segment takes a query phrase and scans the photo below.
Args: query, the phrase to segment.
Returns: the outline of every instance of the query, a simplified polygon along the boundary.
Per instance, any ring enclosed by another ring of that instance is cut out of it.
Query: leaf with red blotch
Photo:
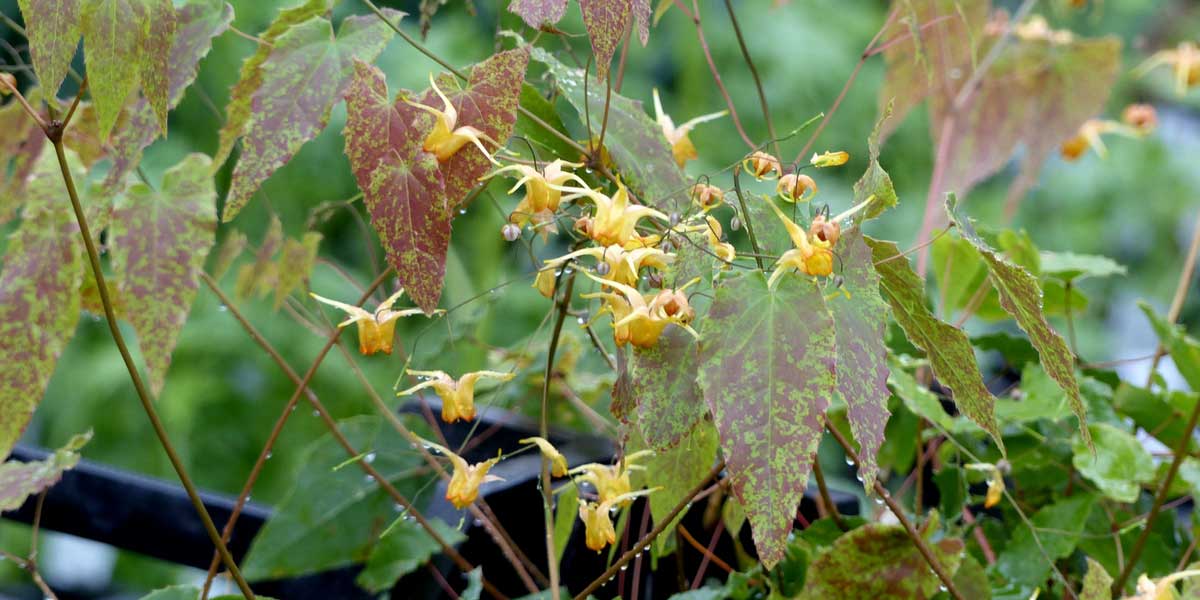
[[[629,363],[630,396],[637,402],[638,427],[647,445],[656,450],[666,450],[675,446],[694,429],[708,412],[697,384],[697,345],[693,337],[682,328],[671,326],[664,330],[657,345],[649,348],[633,350]]]
[[[18,4],[24,20],[26,37],[29,41],[31,58],[41,86],[56,93],[70,69],[71,62],[76,52],[81,35],[79,19],[80,0],[19,0]]]
[[[29,176],[45,146],[46,137],[34,121],[25,111],[18,101],[14,100],[0,107],[0,131],[6,132],[0,138],[0,225],[6,223],[14,217],[24,197],[24,189]],[[28,96],[40,95],[35,93]]]
[[[564,17],[569,0],[513,0],[509,6],[509,11],[519,15],[528,26],[539,30],[543,25],[554,25]]]
[[[422,127],[421,110],[403,101],[394,101],[389,96],[384,75],[380,70],[362,61],[356,61],[354,75],[346,92],[347,118],[345,129],[346,151],[369,213],[371,222],[384,244],[388,260],[404,288],[417,305],[429,315],[435,310],[441,295],[450,238],[452,213],[445,191],[445,185],[436,157],[421,148],[432,124]]]
[[[840,237],[837,253],[842,259],[841,275],[846,296],[835,296],[827,304],[834,318],[837,356],[837,392],[847,405],[847,417],[853,434],[860,447],[859,471],[865,489],[871,492],[877,473],[876,456],[884,440],[884,433],[890,414],[887,407],[891,393],[887,386],[889,372],[885,336],[890,309],[879,293],[880,279],[874,268],[871,248],[866,245],[859,229],[855,230]]]
[[[242,265],[237,273],[235,285],[235,296],[241,300],[252,296],[265,297],[277,282],[276,264],[272,261],[274,256],[284,242],[284,237],[282,223],[276,215],[272,215],[268,228],[257,250],[254,263]]]
[[[234,170],[222,218],[226,222],[232,220],[253,195],[264,180],[291,159],[295,152],[324,129],[333,106],[341,97],[353,74],[355,59],[372,61],[395,35],[390,26],[374,15],[355,15],[342,20],[335,39],[332,25],[327,18],[313,17],[290,28],[276,39],[270,53],[260,66],[261,84],[253,94],[249,119],[246,124],[241,156]],[[402,14],[396,11],[385,11],[393,22],[398,22]]]
[[[640,43],[645,47],[648,43],[650,26],[651,22],[652,8],[649,0],[631,0],[631,12],[637,28]]]
[[[213,158],[213,170],[219,169],[225,162],[238,138],[245,134],[251,115],[251,102],[254,95],[263,84],[263,74],[262,65],[270,55],[275,41],[292,27],[314,17],[326,14],[331,10],[331,0],[307,0],[300,5],[281,10],[274,21],[267,28],[257,36],[261,41],[254,53],[245,59],[240,70],[239,79],[230,91],[230,99],[226,107],[226,120],[220,131],[218,148]]]
[[[602,82],[606,80],[611,62],[617,45],[624,36],[632,14],[632,0],[579,0],[584,23],[592,46],[596,69],[595,70],[597,80]]]
[[[126,316],[135,329],[146,364],[151,391],[156,396],[161,392],[174,348],[198,289],[200,275],[206,258],[215,241],[216,216],[215,207],[216,193],[209,173],[210,159],[204,154],[191,154],[164,174],[161,192],[139,183],[132,186],[118,202],[110,230],[110,242],[114,269]]]
[[[277,272],[277,281],[275,287],[274,309],[278,311],[291,292],[309,279],[317,258],[319,245],[323,237],[319,232],[306,232],[300,240],[291,239],[285,240],[278,263]]]
[[[934,558],[926,558],[920,553],[903,526],[870,523],[839,536],[830,548],[810,563],[804,593],[798,597],[804,600],[832,598],[899,598],[914,599],[936,597],[941,583],[937,575],[930,569],[928,561],[935,559],[950,575],[958,571],[963,558],[964,543],[959,538],[945,537],[937,541],[925,540]]]
[[[93,433],[89,432],[75,435],[64,446],[42,460],[25,462],[17,461],[8,461],[0,466],[0,512],[14,510],[20,508],[30,496],[44,491],[59,481],[65,471],[74,467],[80,459],[79,451],[91,438]]]
[[[797,508],[806,488],[812,459],[822,436],[825,410],[835,390],[835,327],[819,287],[803,277],[785,277],[771,290],[764,274],[758,271],[729,279],[719,286],[707,317],[702,322],[698,372],[703,395],[712,412],[736,497],[747,512],[757,553],[768,570],[783,559]]]
[[[177,29],[170,51],[169,70],[168,109],[173,109],[182,100],[185,90],[196,78],[199,62],[208,54],[213,40],[228,28],[233,18],[233,8],[221,0],[191,0],[176,11]],[[147,99],[139,97],[126,110],[121,124],[109,139],[113,163],[104,181],[104,186],[109,189],[116,189],[125,176],[140,163],[143,150],[159,136],[160,132],[154,125],[155,114]]]
[[[0,456],[7,456],[23,431],[44,393],[59,356],[72,336],[79,318],[80,300],[79,291],[84,271],[79,230],[69,203],[62,202],[67,195],[57,160],[52,152],[43,152],[26,187],[21,227],[9,238],[0,273]],[[68,152],[68,161],[73,172],[82,174],[74,153]]]
[[[473,66],[465,89],[460,81],[446,74],[439,78],[438,84],[458,112],[457,126],[473,126],[502,146],[507,142],[514,128],[521,90],[530,56],[529,46],[500,52]],[[472,189],[479,185],[479,178],[494,166],[472,145],[468,144],[439,166],[445,185],[446,196],[452,210],[460,207]],[[422,94],[420,103],[440,109],[443,103],[431,89]],[[421,120],[430,120],[432,116],[422,112]]]
[[[99,132],[101,139],[107,139],[121,111],[135,90],[141,88],[154,112],[158,127],[165,132],[167,128],[168,62],[176,27],[175,11],[171,0],[85,0],[82,7],[80,25],[83,34],[89,90],[99,118]]]

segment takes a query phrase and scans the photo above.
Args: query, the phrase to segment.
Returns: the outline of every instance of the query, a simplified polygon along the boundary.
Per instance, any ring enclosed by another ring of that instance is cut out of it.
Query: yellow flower
[[[814,153],[810,161],[811,165],[817,168],[823,168],[827,167],[840,166],[846,163],[849,159],[849,155],[846,151],[831,152],[827,151],[819,155]]]
[[[723,230],[720,222],[711,216],[706,216],[706,221],[707,225],[706,230],[708,240],[714,254],[724,262],[721,268],[728,268],[730,264],[736,256],[736,252],[734,248],[730,243],[722,241],[723,235]]]
[[[405,293],[402,288],[378,306],[373,314],[359,307],[325,298],[314,293],[310,294],[316,300],[339,309],[349,314],[348,318],[337,325],[341,328],[357,322],[361,354],[370,355],[379,352],[390,354],[393,348],[395,324],[398,318],[423,313],[420,309],[393,310],[392,305]]]
[[[1135,70],[1139,78],[1160,65],[1169,65],[1174,69],[1176,82],[1176,90],[1179,95],[1185,95],[1189,88],[1200,84],[1200,47],[1189,41],[1181,42],[1174,50],[1165,50],[1157,52]]]
[[[481,130],[471,126],[457,127],[457,111],[438,86],[432,73],[429,76],[432,89],[443,102],[443,110],[404,99],[406,103],[432,114],[435,118],[434,127],[423,142],[423,149],[434,154],[439,162],[445,162],[468,143],[474,143],[490,162],[497,164],[480,140],[489,139]]]
[[[721,189],[712,185],[698,183],[692,187],[691,196],[693,204],[701,208],[706,212],[724,203],[724,194]]]
[[[790,173],[780,178],[777,184],[776,190],[780,197],[791,203],[802,202],[807,202],[813,198],[818,192],[818,187],[816,183],[810,176],[802,174]]]
[[[607,312],[612,313],[614,341],[618,345],[630,343],[639,348],[648,348],[657,345],[658,340],[667,325],[673,323],[682,328],[698,339],[698,334],[689,326],[695,311],[688,305],[686,297],[681,292],[700,278],[694,279],[676,290],[666,290],[648,298],[632,287],[609,279],[602,279],[585,272],[588,277],[605,286],[613,288],[617,292],[602,292],[594,294],[584,294],[583,298],[602,298],[607,301],[600,313]]]
[[[573,188],[565,187],[560,189],[570,194],[566,199],[589,198],[596,206],[594,215],[586,221],[582,231],[592,239],[603,246],[616,244],[626,248],[643,246],[635,229],[640,220],[647,217],[652,217],[665,222],[670,220],[666,214],[644,205],[630,204],[628,190],[622,183],[618,182],[618,190],[611,197],[586,187],[582,188]]]
[[[827,276],[831,274],[833,264],[832,245],[830,241],[821,239],[815,235],[810,237],[804,229],[790,220],[768,197],[765,200],[783,224],[793,242],[794,247],[783,254],[777,261],[775,270],[770,277],[768,283],[771,287],[785,273],[794,268],[804,274],[816,276]]]
[[[452,463],[453,471],[445,496],[456,508],[461,509],[467,507],[477,499],[480,486],[484,483],[494,481],[503,481],[503,478],[487,473],[501,459],[497,457],[473,465],[469,464],[463,458],[444,447],[434,443],[425,441],[428,446],[437,450],[448,458]]]
[[[824,241],[835,245],[840,237],[840,226],[836,220],[828,220],[824,214],[819,214],[815,216],[810,224],[810,238],[814,238],[814,241]]]
[[[694,118],[676,127],[672,119],[663,110],[657,89],[652,92],[657,121],[671,146],[672,154],[680,168],[684,167],[687,161],[698,158],[698,154],[688,135],[696,125],[725,116],[728,112],[724,110]]]
[[[606,277],[620,283],[633,286],[637,284],[639,272],[644,267],[663,269],[674,260],[674,255],[668,254],[657,248],[645,247],[627,250],[615,244],[605,247],[589,247],[546,261],[546,269],[558,268],[571,259],[583,256],[591,256],[607,266]]]
[[[549,441],[541,437],[531,437],[519,440],[519,443],[525,444],[532,443],[536,445],[544,456],[548,459],[551,465],[551,474],[555,477],[562,477],[566,475],[568,471],[568,467],[566,459]]]
[[[522,176],[507,193],[511,194],[521,187],[525,186],[525,196],[511,214],[509,218],[511,222],[523,227],[533,218],[538,224],[553,220],[553,215],[559,208],[562,193],[560,189],[550,186],[560,186],[571,180],[585,187],[585,182],[575,174],[563,168],[583,166],[578,163],[569,163],[557,158],[539,171],[527,165],[517,164],[505,166],[487,175],[482,179],[493,177],[505,171],[515,171]]]
[[[997,465],[989,463],[970,463],[963,466],[968,470],[977,471],[982,471],[988,473],[988,486],[985,498],[985,508],[992,508],[1000,502],[1006,489],[1002,469]]]
[[[643,450],[626,456],[615,465],[604,465],[596,463],[589,463],[570,470],[569,474],[576,475],[576,482],[582,481],[590,483],[595,487],[601,503],[608,503],[614,506],[624,506],[628,504],[627,497],[631,492],[630,472],[634,470],[644,470],[643,466],[633,464],[639,459],[653,454],[652,450]]]
[[[553,299],[556,287],[556,276],[553,269],[543,269],[538,272],[532,285],[544,298]]]
[[[1060,148],[1060,153],[1065,160],[1074,161],[1084,154],[1088,148],[1092,149],[1102,158],[1107,158],[1107,148],[1103,141],[1101,136],[1105,134],[1117,134],[1129,137],[1138,137],[1142,133],[1128,125],[1109,120],[1089,119],[1080,128],[1076,136],[1064,142]]]
[[[587,547],[598,552],[616,541],[616,533],[611,517],[611,511],[618,502],[627,503],[638,497],[647,495],[656,490],[643,490],[636,492],[628,493],[608,501],[590,502],[579,500],[580,507],[579,512],[580,519],[585,523],[585,538]]]
[[[742,164],[742,168],[760,180],[772,174],[776,177],[782,175],[782,168],[779,159],[763,151],[757,151],[745,158]]]
[[[513,378],[513,374],[491,371],[479,371],[467,373],[456,380],[443,371],[423,371],[409,370],[410,375],[430,378],[397,394],[400,396],[405,396],[426,388],[432,387],[442,400],[442,410],[441,415],[444,422],[451,423],[461,420],[470,421],[474,419],[476,413],[474,401],[475,385],[479,379],[486,378],[507,381]]]

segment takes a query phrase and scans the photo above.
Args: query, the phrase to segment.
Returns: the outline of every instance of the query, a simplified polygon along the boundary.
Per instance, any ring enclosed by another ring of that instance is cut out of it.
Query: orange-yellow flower
[[[1085,153],[1088,148],[1092,149],[1102,158],[1107,158],[1107,148],[1101,136],[1107,134],[1117,134],[1129,137],[1138,137],[1143,133],[1125,124],[1109,120],[1089,119],[1080,128],[1076,136],[1063,143],[1060,149],[1060,153],[1065,160],[1072,161],[1077,159]]]
[[[1174,70],[1176,85],[1176,90],[1179,95],[1185,95],[1189,88],[1200,84],[1200,47],[1189,41],[1181,42],[1174,50],[1163,50],[1154,54],[1134,71],[1139,77],[1156,68],[1163,65],[1171,66]]]
[[[393,348],[396,319],[423,313],[420,309],[393,310],[392,305],[405,293],[402,288],[383,302],[371,313],[359,307],[332,300],[318,295],[314,293],[310,294],[314,299],[348,313],[350,317],[338,324],[339,329],[353,323],[357,323],[361,354],[370,355],[379,352],[390,354]]]
[[[607,501],[595,502],[580,501],[579,516],[585,526],[585,539],[587,547],[598,552],[616,541],[616,533],[611,517],[611,512],[617,503],[628,503],[638,497],[647,495],[656,490],[640,490],[642,491],[627,493]]]
[[[600,245],[607,246],[616,244],[626,248],[643,246],[635,229],[641,219],[651,217],[667,222],[669,218],[659,211],[644,205],[631,204],[627,188],[618,181],[618,190],[611,197],[588,187],[578,188],[564,187],[559,189],[570,194],[565,199],[588,198],[595,204],[595,213],[587,222],[583,232]]]
[[[551,474],[555,477],[562,477],[566,475],[568,471],[568,467],[566,459],[549,441],[541,437],[532,437],[519,440],[519,443],[526,444],[530,443],[535,444],[550,463],[551,469]]]
[[[657,248],[645,247],[628,250],[615,244],[605,247],[589,247],[546,261],[546,269],[556,269],[571,259],[583,256],[591,256],[607,266],[607,272],[604,276],[615,281],[628,285],[636,285],[640,270],[645,267],[664,269],[674,260],[674,255],[668,254]]]
[[[547,222],[553,219],[553,215],[559,208],[562,191],[557,186],[561,186],[571,180],[582,186],[586,186],[585,181],[563,167],[578,167],[583,165],[576,163],[570,163],[557,158],[539,171],[528,165],[518,164],[509,165],[496,170],[483,178],[490,178],[507,171],[514,171],[522,175],[507,193],[511,194],[521,187],[525,187],[525,196],[509,216],[511,222],[523,227],[532,219],[537,223]]]
[[[635,288],[609,279],[604,279],[585,273],[591,279],[615,290],[583,295],[584,298],[603,298],[606,302],[599,314],[606,312],[612,313],[614,342],[618,345],[630,343],[639,348],[655,347],[666,325],[673,323],[698,338],[698,334],[688,325],[694,317],[694,311],[687,302],[687,298],[681,292],[700,278],[695,279],[666,295],[661,292],[651,296],[645,296]]]
[[[791,203],[802,202],[807,202],[813,198],[818,192],[818,187],[815,181],[808,175],[794,173],[790,173],[780,178],[777,184],[776,190],[780,197]]]
[[[475,385],[479,379],[484,378],[507,381],[513,378],[513,374],[491,371],[479,371],[467,373],[456,380],[443,371],[425,371],[409,370],[409,374],[429,379],[398,393],[398,396],[405,396],[426,388],[432,387],[442,400],[442,408],[441,415],[444,422],[453,423],[459,420],[472,421],[476,414],[474,401]]]
[[[480,486],[484,483],[494,481],[503,481],[503,479],[487,472],[501,459],[497,457],[473,465],[468,463],[463,458],[444,447],[431,442],[423,442],[428,446],[437,450],[448,458],[452,462],[453,470],[445,496],[456,508],[461,509],[467,507],[477,499]]]
[[[1155,108],[1151,105],[1147,104],[1130,104],[1125,107],[1122,112],[1122,121],[1142,134],[1147,134],[1152,132],[1157,126],[1157,116]]]
[[[692,187],[691,192],[692,202],[706,212],[724,203],[724,192],[719,188],[709,184],[703,184],[697,183]]]
[[[553,299],[556,288],[556,277],[554,269],[543,269],[538,272],[531,287],[535,288],[542,296],[549,299]]]
[[[816,168],[823,168],[844,165],[849,159],[849,155],[846,151],[831,152],[827,151],[819,155],[814,153],[809,163]]]
[[[720,259],[724,261],[723,268],[728,268],[730,263],[736,256],[736,252],[734,248],[730,243],[722,241],[723,235],[723,230],[720,222],[711,216],[706,216],[706,225],[705,229],[707,234],[709,244],[714,254]]]
[[[756,151],[744,159],[742,165],[743,169],[760,180],[768,176],[772,176],[776,177],[782,175],[782,168],[779,159],[763,151]]]
[[[695,126],[701,123],[717,119],[728,113],[724,110],[694,118],[676,127],[672,119],[663,110],[657,89],[652,92],[657,121],[671,146],[673,156],[679,167],[683,167],[689,161],[698,158],[698,154],[688,135]]]
[[[629,502],[623,498],[631,492],[630,472],[636,470],[644,470],[644,466],[633,464],[640,458],[654,454],[651,450],[643,450],[624,456],[616,465],[604,465],[596,463],[590,463],[571,469],[569,473],[576,476],[576,482],[584,481],[590,483],[595,487],[601,503],[607,502],[615,506],[626,506]]]
[[[429,76],[432,89],[443,102],[443,109],[439,110],[430,106],[406,100],[405,102],[417,108],[430,113],[435,117],[434,127],[424,140],[423,149],[434,154],[439,162],[445,162],[468,143],[474,143],[489,161],[495,164],[494,160],[481,141],[488,138],[485,133],[472,126],[457,126],[457,111],[438,86],[432,72]]]
[[[784,226],[793,242],[794,247],[783,254],[778,260],[775,268],[768,282],[770,287],[785,273],[794,268],[804,274],[816,276],[827,276],[832,273],[833,259],[831,241],[819,239],[816,235],[811,236],[801,227],[792,221],[769,199],[765,199]]]

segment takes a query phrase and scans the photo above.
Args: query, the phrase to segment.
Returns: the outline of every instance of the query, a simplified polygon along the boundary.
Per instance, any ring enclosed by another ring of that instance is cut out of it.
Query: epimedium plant
[[[1118,276],[1124,268],[1105,257],[1038,250],[1024,232],[976,226],[956,200],[1023,152],[1007,206],[1014,211],[1048,156],[1104,152],[1103,135],[1147,136],[1155,127],[1153,108],[1131,105],[1117,121],[1098,118],[1120,70],[1119,40],[1082,38],[1050,27],[1027,0],[1011,17],[983,2],[897,0],[861,60],[881,55],[887,66],[877,125],[866,145],[867,166],[845,207],[821,203],[824,170],[844,168],[853,149],[809,153],[838,106],[778,136],[759,84],[766,135],[748,135],[714,67],[728,110],[675,123],[654,92],[654,118],[619,90],[628,46],[671,12],[692,21],[706,53],[699,3],[579,0],[592,57],[577,67],[552,50],[567,0],[515,0],[508,6],[529,28],[496,35],[497,52],[464,70],[445,63],[399,26],[405,14],[369,2],[334,26],[332,0],[310,0],[280,11],[245,60],[225,111],[215,157],[193,152],[153,182],[138,169],[144,151],[161,135],[213,41],[229,29],[234,7],[215,0],[20,0],[36,85],[1,73],[4,172],[0,217],[18,220],[0,272],[0,445],[8,453],[33,414],[83,309],[105,316],[148,417],[217,549],[205,587],[161,590],[150,597],[204,598],[221,564],[248,599],[251,582],[364,562],[359,585],[380,592],[440,552],[469,578],[459,597],[510,597],[456,549],[466,527],[427,517],[426,485],[440,480],[444,499],[488,531],[529,594],[638,597],[638,578],[612,580],[651,547],[655,557],[684,550],[673,540],[686,510],[702,499],[715,509],[712,543],[695,545],[728,573],[705,585],[703,566],[682,598],[1175,597],[1192,592],[1193,527],[1161,513],[1200,486],[1200,465],[1191,455],[1200,399],[1153,380],[1139,387],[1082,361],[1048,318],[1072,319],[1086,301],[1073,285],[1082,278]],[[239,512],[289,415],[303,396],[330,431],[310,448],[298,481],[239,568],[225,546],[238,510],[222,532],[210,520],[155,411],[174,348],[202,283],[297,384],[239,497]],[[333,106],[345,100],[344,151],[361,194],[342,206],[362,206],[388,263],[369,285],[314,291],[307,284],[320,255],[322,205],[300,238],[288,238],[277,218],[233,279],[239,301],[269,296],[327,340],[306,373],[296,373],[226,296],[220,281],[251,244],[232,223],[265,181],[328,125]],[[528,250],[523,279],[545,299],[550,334],[538,329],[485,365],[437,365],[436,352],[395,340],[401,321],[454,322],[469,303],[445,307],[442,294],[454,218],[484,194],[507,215],[499,236]],[[540,402],[513,401],[512,409],[539,417],[540,433],[508,452],[474,463],[440,437],[439,419],[400,417],[356,367],[400,351],[395,395],[439,402],[441,423],[471,422],[502,399],[505,384],[540,390]],[[900,201],[880,159],[883,142],[921,101],[929,106],[934,166],[918,245],[906,251],[863,231]],[[516,548],[485,496],[495,468],[521,452],[539,452],[545,548]],[[308,386],[343,331],[354,324],[361,356],[349,358],[378,414],[336,421]],[[618,452],[612,462],[574,464],[549,440],[557,403],[570,405],[611,435]],[[832,501],[817,452],[823,439],[835,441],[878,508],[859,517],[842,516]],[[82,437],[41,463],[6,463],[5,509],[45,490],[78,460]],[[729,117],[747,144],[744,160],[713,173],[688,173],[702,150],[688,136],[695,126]],[[1200,344],[1174,326],[1192,270],[1185,266],[1171,314],[1146,313],[1162,344],[1194,392],[1200,389]],[[376,61],[395,35],[439,65],[426,90],[390,90]],[[606,568],[587,587],[563,591],[559,562],[575,529],[589,551],[609,552]],[[1200,81],[1196,49],[1186,43],[1155,55],[1134,74],[1153,77],[1166,64],[1183,94]],[[1017,378],[1014,389],[996,396],[976,360],[979,351],[998,352]],[[961,325],[970,317],[1012,323],[1023,335],[968,336]],[[218,222],[214,175],[240,147]],[[797,511],[812,476],[823,519],[808,523]],[[1131,432],[1141,430],[1173,449],[1169,461],[1155,461]],[[724,530],[739,550],[734,566],[711,554]],[[570,386],[588,377],[611,390],[583,400]],[[129,322],[144,360],[139,369],[117,323]],[[347,314],[337,326],[319,324],[321,303]],[[759,77],[729,2],[728,13],[756,83]],[[794,161],[781,156],[781,144],[809,135]],[[600,356],[600,373],[579,359],[586,343]],[[70,67],[81,38],[86,58],[82,75]],[[57,96],[68,76],[79,81],[73,99]],[[649,507],[640,530],[629,516],[638,503]],[[32,556],[22,562],[50,597]],[[477,385],[493,393],[486,407],[477,407]],[[923,497],[924,477],[931,477],[938,499]],[[217,229],[229,231],[211,261]]]

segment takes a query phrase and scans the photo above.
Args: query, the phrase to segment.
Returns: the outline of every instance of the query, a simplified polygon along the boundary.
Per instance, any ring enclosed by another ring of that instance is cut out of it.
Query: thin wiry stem
[[[773,146],[775,156],[781,156],[779,144],[765,94],[758,71],[746,44],[732,4],[731,0],[725,0],[725,4],[730,19],[740,48],[754,81],[759,98],[761,109]]]
[[[577,270],[571,270],[561,296],[556,305],[557,315],[549,344],[544,375],[539,423],[539,434],[544,440],[548,438],[549,389],[553,375],[554,360],[564,323],[568,314]],[[560,576],[554,537],[553,510],[553,502],[549,458],[543,453],[541,457],[541,467],[540,474],[543,504],[544,532],[550,581],[550,589],[553,600],[560,600],[559,580]],[[560,272],[556,285],[556,289],[567,270],[566,265]]]
[[[832,519],[837,527],[843,531],[848,531],[849,528],[842,518],[829,492],[820,462],[818,457],[814,456],[812,463],[812,471],[817,485],[821,503]]]
[[[1172,302],[1167,315],[1168,323],[1175,323],[1181,311],[1189,289],[1191,280],[1196,266],[1197,258],[1200,253],[1200,213],[1198,213],[1187,257],[1179,278]],[[1151,385],[1160,360],[1165,354],[1165,350],[1160,342],[1156,347],[1148,374],[1146,388]]]
[[[676,5],[680,7],[689,17],[693,21],[699,42],[705,56],[709,69],[720,92],[723,97],[735,126],[740,136],[747,145],[753,150],[757,146],[746,133],[731,97],[730,96],[717,69],[709,47],[705,38],[700,18],[699,7],[697,0],[693,0],[693,11],[687,11],[680,0],[675,0]]]
[[[741,165],[734,166],[733,177],[735,192],[739,202],[743,224],[746,228],[753,252],[754,259],[759,270],[764,270],[764,266],[760,249],[755,235],[753,226],[740,184],[740,179]]]

